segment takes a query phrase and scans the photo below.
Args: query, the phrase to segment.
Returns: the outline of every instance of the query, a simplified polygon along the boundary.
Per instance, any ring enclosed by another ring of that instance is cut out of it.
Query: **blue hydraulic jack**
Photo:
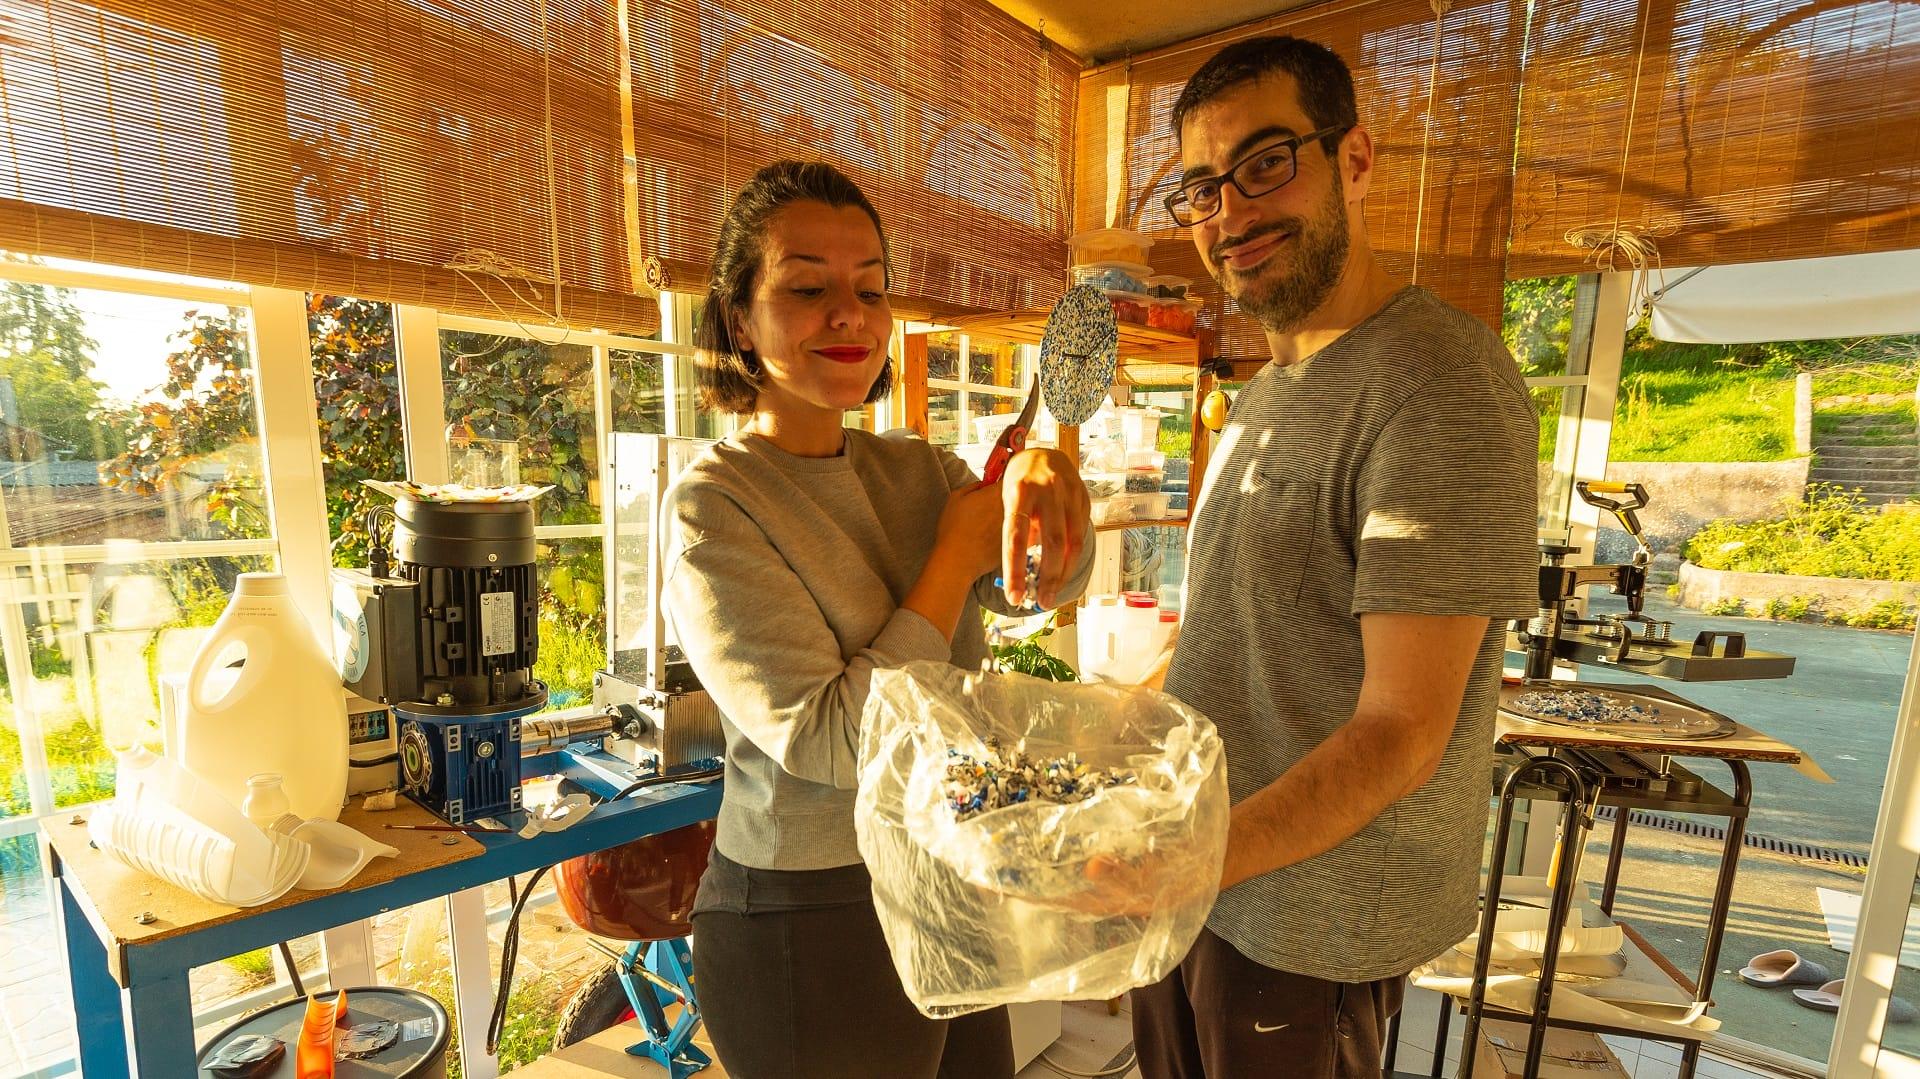
[[[711,1058],[692,1042],[702,1020],[692,980],[692,957],[685,937],[662,940],[632,942],[623,952],[619,980],[648,1039],[628,1047],[626,1053],[651,1059],[667,1069],[670,1079],[685,1079],[712,1064]],[[683,1007],[676,1021],[669,1028],[665,1013],[666,1006],[676,1002]]]

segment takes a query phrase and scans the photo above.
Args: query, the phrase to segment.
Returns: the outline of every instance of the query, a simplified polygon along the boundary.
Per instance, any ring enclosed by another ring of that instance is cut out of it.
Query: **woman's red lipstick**
[[[852,364],[865,362],[871,353],[871,349],[861,346],[838,346],[814,350],[834,362]]]

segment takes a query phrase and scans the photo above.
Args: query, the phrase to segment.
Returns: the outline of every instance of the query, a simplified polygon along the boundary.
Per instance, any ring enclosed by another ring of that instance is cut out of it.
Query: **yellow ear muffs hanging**
[[[1224,428],[1232,405],[1231,397],[1223,391],[1215,389],[1206,394],[1200,406],[1200,414],[1203,425],[1210,431],[1218,435]]]

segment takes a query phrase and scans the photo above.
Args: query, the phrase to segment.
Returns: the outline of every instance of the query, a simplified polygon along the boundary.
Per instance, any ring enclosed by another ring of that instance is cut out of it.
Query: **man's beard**
[[[1212,262],[1220,268],[1213,273],[1216,283],[1268,332],[1285,333],[1298,326],[1326,300],[1345,266],[1349,250],[1346,211],[1341,182],[1337,177],[1318,215],[1310,220],[1294,216],[1268,223],[1245,235],[1226,238],[1215,245]],[[1273,233],[1290,233],[1294,252],[1277,251],[1245,277],[1226,267],[1219,252]]]

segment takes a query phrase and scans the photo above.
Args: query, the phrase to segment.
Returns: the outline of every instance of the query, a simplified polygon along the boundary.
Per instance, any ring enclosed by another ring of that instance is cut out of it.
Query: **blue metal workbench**
[[[61,820],[44,823],[68,958],[82,1073],[89,1079],[138,1076],[148,1079],[180,1079],[197,1074],[188,975],[191,968],[507,878],[591,852],[714,817],[720,804],[720,784],[712,783],[651,786],[617,802],[602,803],[585,820],[564,830],[522,839],[510,833],[475,837],[455,833],[385,830],[385,823],[434,823],[434,817],[403,799],[396,811],[373,813],[350,809],[340,819],[403,851],[397,859],[376,859],[349,887],[329,892],[293,892],[272,904],[241,910],[206,903],[161,881],[142,875],[89,846],[86,828]],[[526,774],[564,774],[606,797],[608,771],[586,767],[563,753],[528,760]]]

